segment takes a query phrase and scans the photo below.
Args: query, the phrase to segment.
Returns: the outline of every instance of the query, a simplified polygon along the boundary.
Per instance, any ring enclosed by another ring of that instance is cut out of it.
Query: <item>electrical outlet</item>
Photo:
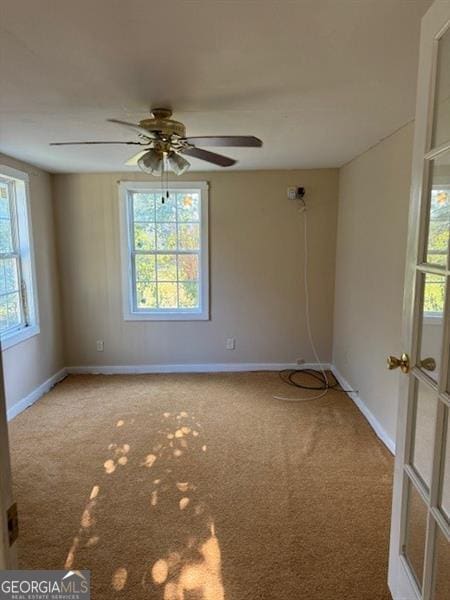
[[[234,350],[235,348],[235,338],[227,338],[226,341],[226,349],[229,350]]]
[[[96,348],[98,352],[103,352],[104,350],[104,341],[102,340],[97,340],[96,343]]]
[[[305,194],[305,188],[303,187],[288,187],[287,190],[287,195],[288,199],[293,200],[302,200]]]

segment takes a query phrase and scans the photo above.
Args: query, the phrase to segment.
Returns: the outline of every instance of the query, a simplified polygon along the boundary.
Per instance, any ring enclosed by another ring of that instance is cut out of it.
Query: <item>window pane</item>
[[[134,237],[135,249],[139,250],[143,250],[150,251],[155,250],[156,246],[155,241],[155,225],[152,223],[136,223],[134,227]]]
[[[0,260],[0,294],[4,294],[10,292],[19,291],[18,272],[18,258],[4,258]]]
[[[176,224],[166,223],[156,224],[157,244],[157,250],[172,250],[176,249],[177,243],[177,235]]]
[[[408,500],[406,530],[405,549],[405,555],[416,579],[420,589],[422,586],[424,557],[425,551],[426,528],[427,520],[427,509],[419,494],[416,490],[413,484],[409,481],[408,486]]]
[[[8,327],[8,314],[7,301],[6,297],[0,297],[0,331],[5,331]]]
[[[177,283],[158,283],[158,302],[160,308],[177,308]]]
[[[11,258],[9,259],[4,259],[4,273],[5,277],[4,281],[5,285],[5,292],[11,292],[19,290],[19,282],[18,273],[19,269],[18,258]]]
[[[1,218],[0,221],[0,253],[9,253],[13,251],[12,234],[11,222],[9,219]]]
[[[165,198],[163,204],[161,197],[156,193],[156,199],[155,203],[156,209],[156,222],[169,222],[176,221],[176,198],[175,194],[170,194],[169,198]]]
[[[134,220],[137,221],[147,221],[154,222],[154,209],[155,203],[153,194],[145,193],[134,193],[133,196]]]
[[[176,255],[157,255],[157,277],[158,281],[177,281],[177,266]]]
[[[439,146],[450,140],[450,28],[446,32],[440,39],[438,45],[438,55],[436,79],[436,93],[433,133],[433,147]]]
[[[415,418],[413,434],[412,459],[413,466],[427,486],[430,487],[435,433],[435,428],[438,402],[436,393],[427,385],[416,380],[415,393]]]
[[[435,550],[436,554],[434,572],[434,589],[433,600],[448,600],[450,597],[450,544],[445,537],[437,525],[437,530],[435,546]]]
[[[198,280],[199,276],[198,269],[198,255],[194,254],[187,254],[183,255],[178,255],[178,279],[181,281]]]
[[[12,294],[8,294],[0,298],[0,331],[4,331],[21,325],[21,315],[20,296],[18,292]]]
[[[429,203],[429,223],[426,261],[431,264],[446,266],[448,257],[448,250],[450,235],[450,151],[437,159],[432,161],[430,170],[431,189]]]
[[[157,302],[156,283],[152,282],[138,282],[136,288],[136,298],[137,308],[143,309],[148,308],[146,309],[157,308]]]
[[[198,283],[188,282],[179,282],[179,303],[180,307],[185,308],[199,308],[199,288]]]
[[[178,213],[178,221],[199,221],[200,215],[200,202],[198,193],[177,193]]]
[[[179,250],[195,250],[199,249],[200,245],[200,235],[199,224],[187,223],[185,224],[179,224],[178,231],[179,241],[178,239]]]
[[[445,300],[446,278],[443,276],[432,274],[425,274],[424,279],[422,306],[421,327],[420,350],[419,355],[420,357],[418,366],[430,377],[434,380],[438,381],[441,356],[442,343],[444,328],[444,312]]]
[[[8,327],[14,327],[20,325],[21,321],[21,313],[20,296],[18,292],[14,293],[6,296],[8,304]]]
[[[7,184],[0,182],[0,218],[4,218],[9,219],[10,215],[9,210],[9,189]]]
[[[153,255],[135,255],[135,261],[136,281],[156,281],[155,256]]]

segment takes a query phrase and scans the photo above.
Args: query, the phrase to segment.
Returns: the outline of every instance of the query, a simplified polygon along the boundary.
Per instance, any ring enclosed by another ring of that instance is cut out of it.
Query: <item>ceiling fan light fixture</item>
[[[173,151],[172,151],[167,154],[168,167],[177,175],[182,175],[190,167],[190,163],[180,155]]]
[[[143,172],[158,176],[162,174],[164,165],[164,153],[155,149],[151,149],[138,160],[138,166]]]
[[[252,148],[261,147],[264,143],[258,138],[251,135],[230,135],[186,137],[186,129],[184,124],[171,118],[173,110],[166,108],[154,108],[151,112],[151,118],[147,118],[135,123],[114,119],[108,119],[109,122],[126,127],[139,135],[139,141],[110,141],[54,142],[50,144],[56,146],[98,144],[120,144],[140,146],[141,150],[125,162],[127,166],[138,166],[143,172],[162,177],[167,175],[168,171],[172,171],[177,175],[181,175],[190,167],[190,163],[184,158],[184,154],[220,167],[231,167],[237,163],[235,159],[201,148],[205,146]]]

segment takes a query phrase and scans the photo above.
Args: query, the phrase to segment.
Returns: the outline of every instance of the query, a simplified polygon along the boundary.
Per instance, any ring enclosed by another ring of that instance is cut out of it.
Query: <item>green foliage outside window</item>
[[[138,309],[189,309],[198,308],[200,304],[199,281],[200,217],[200,198],[198,193],[184,193],[172,192],[163,204],[157,193],[133,193],[133,230],[135,257],[136,303]]]
[[[431,195],[430,218],[428,237],[427,259],[427,263],[443,266],[447,265],[450,234],[450,190],[440,189],[433,189]],[[445,277],[434,275],[427,275],[426,280],[424,294],[424,311],[428,313],[443,314],[445,303]]]

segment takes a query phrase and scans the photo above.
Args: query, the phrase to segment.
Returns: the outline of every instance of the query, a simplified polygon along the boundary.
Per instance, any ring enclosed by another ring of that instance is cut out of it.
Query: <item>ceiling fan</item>
[[[124,163],[129,166],[138,166],[142,171],[157,176],[162,175],[169,170],[180,176],[189,168],[190,164],[182,155],[193,157],[223,167],[233,166],[237,161],[228,157],[196,146],[237,147],[262,147],[262,142],[259,138],[252,136],[208,136],[186,137],[186,129],[183,123],[171,119],[172,111],[166,108],[155,108],[151,110],[152,118],[143,119],[137,124],[127,122],[115,119],[108,119],[108,121],[126,127],[138,135],[141,141],[96,141],[74,142],[54,142],[49,145],[56,146],[70,145],[121,144],[142,146],[141,150]]]

